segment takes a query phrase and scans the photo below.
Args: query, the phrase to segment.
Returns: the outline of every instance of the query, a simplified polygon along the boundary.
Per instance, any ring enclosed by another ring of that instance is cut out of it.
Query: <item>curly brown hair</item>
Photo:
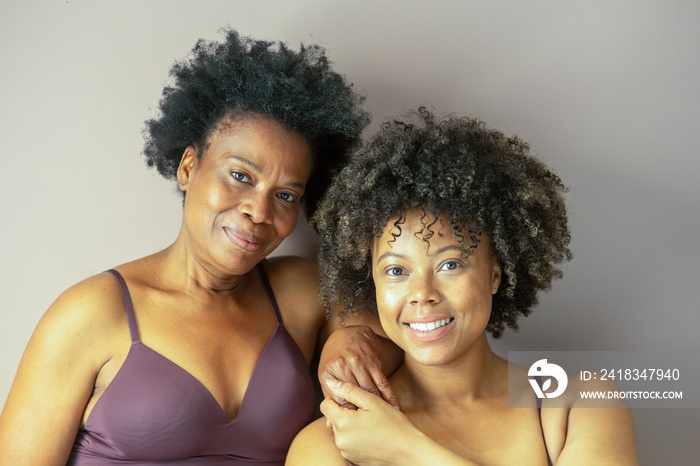
[[[407,121],[386,122],[374,137],[354,152],[349,163],[335,179],[312,221],[321,234],[319,256],[322,296],[328,313],[331,303],[340,300],[346,306],[341,316],[360,308],[376,312],[375,290],[371,274],[371,247],[374,239],[380,237],[388,222],[398,217],[393,225],[400,227],[407,211],[417,208],[434,215],[423,215],[424,240],[428,240],[432,232],[430,228],[440,214],[449,218],[466,258],[476,248],[480,234],[487,235],[502,271],[502,285],[493,297],[492,312],[486,329],[499,338],[506,326],[517,329],[517,319],[521,314],[527,316],[537,301],[537,291],[549,288],[552,280],[563,275],[557,264],[571,259],[569,230],[563,193],[567,191],[561,180],[542,163],[530,155],[528,145],[516,136],[507,137],[476,119],[452,116],[439,120],[429,111],[422,107],[407,117]]]

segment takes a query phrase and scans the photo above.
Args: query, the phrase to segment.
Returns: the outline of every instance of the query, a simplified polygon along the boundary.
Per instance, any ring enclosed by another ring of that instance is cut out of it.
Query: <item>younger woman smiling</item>
[[[516,137],[509,138],[474,119],[450,118],[439,121],[429,112],[419,109],[417,123],[390,122],[356,155],[334,182],[314,219],[323,237],[320,262],[323,292],[329,301],[338,295],[348,308],[376,309],[386,335],[405,351],[404,363],[389,380],[401,406],[401,413],[377,397],[331,379],[335,394],[359,406],[355,412],[326,399],[321,408],[327,419],[311,424],[294,441],[286,464],[347,464],[456,465],[637,464],[632,418],[624,403],[601,409],[584,409],[581,403],[565,398],[557,407],[547,399],[541,411],[531,390],[527,398],[528,408],[510,408],[508,401],[509,363],[491,352],[486,336],[487,330],[498,338],[506,327],[517,328],[517,318],[528,315],[537,302],[537,293],[562,274],[556,265],[570,258],[568,220],[562,195],[567,188],[546,166],[528,154],[528,145]]]

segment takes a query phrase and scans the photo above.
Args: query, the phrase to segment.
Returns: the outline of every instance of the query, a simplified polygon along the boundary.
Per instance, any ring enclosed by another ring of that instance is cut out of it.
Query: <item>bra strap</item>
[[[106,271],[113,275],[119,284],[123,299],[132,343],[140,342],[138,331],[134,314],[133,306],[129,291],[125,281],[119,272],[113,269],[111,269]]]
[[[268,277],[264,268],[263,263],[267,261],[264,260],[257,264],[257,269],[263,286],[265,290],[275,315],[276,320],[278,324],[282,324],[282,321],[277,302],[275,297]]]

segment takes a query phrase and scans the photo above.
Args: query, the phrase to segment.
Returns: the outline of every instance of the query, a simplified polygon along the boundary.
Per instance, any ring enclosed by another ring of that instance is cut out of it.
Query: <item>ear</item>
[[[492,262],[492,295],[496,294],[500,285],[502,274],[501,267],[497,259],[493,257]]]
[[[189,145],[185,150],[177,170],[177,176],[179,187],[182,191],[187,191],[188,186],[192,176],[194,168],[196,167],[198,160],[197,151],[194,146]]]

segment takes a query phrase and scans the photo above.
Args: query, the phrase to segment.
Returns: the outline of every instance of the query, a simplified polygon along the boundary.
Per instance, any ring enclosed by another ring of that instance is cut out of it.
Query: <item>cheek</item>
[[[216,184],[216,180],[211,180],[206,185],[200,186],[193,193],[193,203],[196,204],[195,208],[203,214],[206,212],[217,214],[229,210],[234,203],[235,198],[234,193],[221,187]]]
[[[395,319],[400,312],[401,303],[402,299],[400,290],[395,288],[378,285],[375,284],[376,292],[376,301],[377,307],[380,317],[385,316],[382,318],[391,319]]]
[[[491,313],[492,303],[492,295],[489,287],[483,287],[469,296],[468,301],[471,307],[474,311],[473,314],[473,318],[479,321],[488,322]]]
[[[380,324],[384,331],[391,340],[395,340],[395,324],[397,320],[398,312],[396,309],[396,305],[389,300],[385,299],[386,297],[377,290],[376,298],[378,315]]]
[[[276,228],[278,236],[281,240],[285,238],[291,234],[295,228],[298,219],[299,211],[292,211],[284,212],[277,214],[277,228]]]
[[[492,297],[489,286],[476,286],[467,284],[463,286],[452,287],[450,293],[445,293],[445,296],[450,296],[451,306],[462,314],[467,315],[472,319],[490,315]]]

